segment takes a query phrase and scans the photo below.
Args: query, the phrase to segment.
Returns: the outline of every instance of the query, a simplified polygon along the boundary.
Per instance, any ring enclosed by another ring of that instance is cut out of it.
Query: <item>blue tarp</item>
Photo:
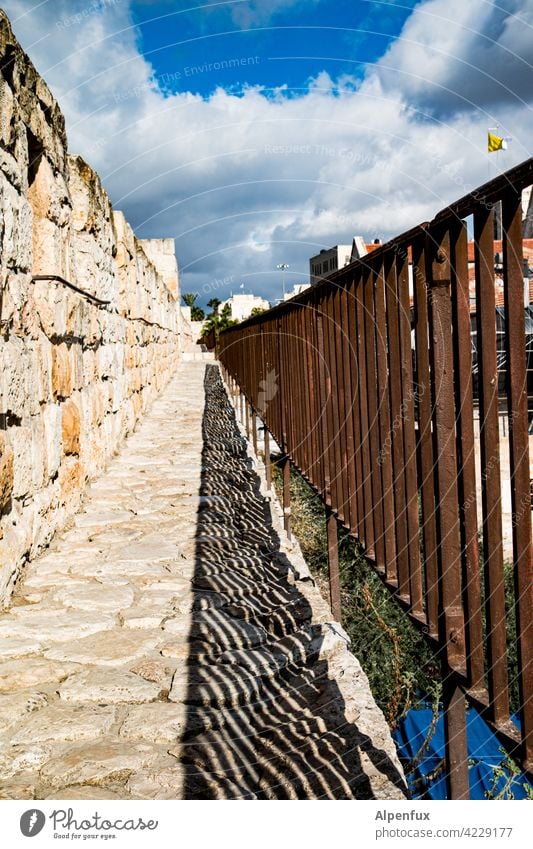
[[[411,709],[399,723],[393,735],[406,772],[411,797],[438,800],[445,800],[447,796],[444,762],[445,751],[444,730],[444,718],[441,710],[433,733],[419,763],[416,757],[424,743],[433,719],[433,710],[429,708]],[[526,785],[533,791],[533,786],[524,775],[511,776],[509,769],[504,769],[504,775],[495,778],[494,768],[499,767],[505,759],[501,744],[488,725],[474,708],[467,711],[467,742],[468,746],[470,795],[471,799],[486,799],[489,790],[491,797],[498,796],[510,779],[507,790],[502,798],[527,799]],[[409,763],[414,757],[418,763],[412,771]],[[519,725],[517,718],[512,716],[514,722]]]

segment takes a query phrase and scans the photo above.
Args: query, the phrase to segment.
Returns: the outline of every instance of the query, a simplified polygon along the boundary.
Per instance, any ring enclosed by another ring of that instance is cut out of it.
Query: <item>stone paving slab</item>
[[[270,500],[235,418],[215,365],[185,363],[101,478],[93,483],[72,526],[56,537],[47,553],[30,564],[10,610],[0,616],[0,798],[43,799],[404,798],[403,778],[385,721],[375,705],[360,666],[347,649],[345,636],[312,582],[298,547],[284,539],[278,505]]]

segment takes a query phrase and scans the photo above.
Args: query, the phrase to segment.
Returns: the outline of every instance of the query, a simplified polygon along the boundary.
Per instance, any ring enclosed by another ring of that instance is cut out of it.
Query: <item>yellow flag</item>
[[[488,133],[488,152],[495,152],[502,149],[505,149],[504,139],[489,132]]]

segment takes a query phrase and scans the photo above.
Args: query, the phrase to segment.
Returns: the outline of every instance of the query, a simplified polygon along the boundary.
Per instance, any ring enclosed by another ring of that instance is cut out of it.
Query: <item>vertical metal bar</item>
[[[326,508],[326,513],[329,575],[330,599],[332,613],[334,619],[340,622],[342,613],[341,608],[340,576],[339,569],[338,544],[338,523],[336,518],[330,508]]]
[[[295,330],[297,346],[298,390],[298,401],[300,410],[299,423],[298,445],[300,458],[299,465],[301,471],[304,476],[308,476],[307,468],[308,456],[307,446],[308,442],[308,429],[307,414],[308,394],[305,383],[306,379],[304,368],[305,357],[304,338],[304,328],[303,324],[304,312],[301,308],[295,311]]]
[[[325,348],[323,324],[323,316],[319,304],[315,314],[316,318],[317,342],[318,374],[319,396],[321,412],[320,417],[320,453],[322,460],[322,492],[325,504],[327,507],[331,506],[330,473],[329,468],[329,424],[327,412],[328,384],[327,379],[325,357]]]
[[[432,425],[431,382],[429,352],[429,332],[427,280],[426,268],[427,256],[426,236],[422,236],[413,247],[414,311],[416,358],[416,375],[418,410],[418,439],[419,443],[421,506],[422,510],[425,587],[425,607],[429,633],[434,637],[438,637],[438,568],[435,515],[436,514]]]
[[[414,424],[414,405],[409,290],[408,248],[404,247],[397,257],[397,270],[399,334],[401,357],[402,396],[401,408],[403,423],[405,470],[404,476],[408,539],[409,589],[412,613],[420,618],[424,616],[422,597],[422,580],[420,558],[418,492],[417,483],[416,454],[416,444]]]
[[[396,552],[393,477],[391,452],[392,442],[390,431],[390,418],[387,359],[387,341],[385,307],[385,283],[383,262],[381,262],[376,282],[375,299],[376,362],[377,372],[380,450],[379,459],[381,470],[381,481],[382,485],[385,571],[387,582],[391,585],[397,584]]]
[[[408,544],[404,478],[404,452],[401,386],[399,330],[398,325],[398,304],[396,286],[396,269],[395,254],[392,250],[385,258],[385,281],[388,348],[390,414],[391,418],[389,434],[392,442],[392,459],[395,512],[395,524],[398,588],[398,594],[407,604],[410,600],[409,587]]]
[[[508,406],[514,566],[519,672],[520,708],[523,744],[522,760],[525,768],[533,768],[533,575],[531,537],[532,533],[528,424],[525,322],[523,294],[521,193],[509,190],[502,200],[504,287],[506,325],[506,349],[508,361]]]
[[[374,531],[372,507],[371,470],[369,436],[368,403],[367,382],[368,376],[366,359],[364,293],[365,277],[358,282],[356,289],[356,301],[359,377],[359,408],[360,412],[362,475],[364,536],[363,541],[365,548],[365,554],[370,557],[374,557]]]
[[[469,800],[468,754],[466,730],[466,707],[464,694],[453,676],[443,665],[443,702],[445,725],[445,738],[446,772],[449,800]]]
[[[249,442],[250,439],[250,407],[248,402],[246,398],[245,401],[245,408],[246,430],[246,437]]]
[[[287,358],[285,348],[286,336],[282,318],[277,318],[278,347],[280,382],[279,403],[280,425],[279,431],[281,438],[280,446],[283,452],[287,453],[288,435],[288,426],[287,417],[288,409],[290,405],[287,400],[288,385],[287,376]],[[290,510],[290,500],[288,507]]]
[[[351,362],[353,341],[351,335],[349,319],[349,296],[347,287],[343,287],[341,294],[341,312],[343,319],[342,347],[343,365],[343,378],[345,393],[346,427],[346,446],[347,480],[349,526],[351,533],[357,533],[357,516],[356,489],[357,485],[354,440],[354,391],[352,387],[352,375]]]
[[[450,242],[448,229],[439,229],[431,232],[431,341],[434,369],[434,420],[438,498],[437,530],[441,609],[441,641],[444,648],[448,667],[466,675],[465,658],[464,619],[462,603],[461,550],[460,542],[455,435],[455,414],[453,372]]]
[[[257,418],[256,414],[254,410],[252,410],[251,421],[251,427],[253,444],[253,448],[255,456],[257,457]]]
[[[325,417],[327,424],[327,440],[324,444],[324,458],[327,469],[328,493],[329,505],[335,511],[337,507],[337,501],[335,467],[334,437],[336,424],[333,412],[332,387],[332,362],[330,340],[330,333],[331,327],[328,306],[328,294],[324,293],[321,299],[320,307],[322,319],[321,325],[323,340],[323,352],[325,371],[326,396],[325,403]]]
[[[321,325],[316,295],[312,301],[311,324],[313,346],[312,350],[313,358],[313,366],[316,378],[316,423],[314,432],[316,443],[315,472],[315,485],[326,503],[326,489],[324,451],[325,404],[323,400],[325,396],[325,379],[323,375],[323,345]]]
[[[376,566],[380,572],[385,572],[385,554],[383,532],[381,473],[379,461],[378,407],[377,396],[377,366],[376,361],[375,338],[374,272],[369,268],[365,273],[363,280],[363,290],[365,313],[365,350],[368,417],[370,460],[370,469],[372,500],[372,507],[374,534],[374,543]]]
[[[342,462],[339,433],[339,402],[337,362],[336,355],[336,339],[337,329],[335,323],[334,306],[335,290],[328,290],[324,303],[327,318],[327,322],[325,326],[327,343],[327,356],[330,378],[330,390],[328,402],[328,406],[330,413],[330,426],[329,430],[330,444],[330,474],[332,507],[339,517],[341,514],[343,498],[341,480],[341,468]]]
[[[338,413],[337,434],[339,465],[337,469],[339,484],[340,500],[338,514],[340,520],[348,527],[349,523],[349,501],[347,475],[346,421],[346,401],[344,367],[343,353],[342,349],[344,332],[345,332],[342,309],[342,298],[343,286],[337,286],[333,293],[333,324],[335,347],[335,389],[337,396],[337,409]]]
[[[465,671],[464,621],[461,592],[461,555],[459,529],[459,512],[456,473],[453,369],[450,242],[449,233],[446,229],[432,232],[430,277],[431,281],[430,343],[432,350],[436,460],[436,474],[438,510],[437,533],[441,595],[441,643],[445,649],[443,664],[443,696],[448,794],[451,799],[469,799],[468,756],[466,729],[466,708],[464,695],[454,675],[454,670]]]
[[[317,398],[316,375],[313,352],[314,346],[312,327],[312,307],[307,303],[303,310],[303,314],[305,330],[305,344],[308,406],[308,460],[307,473],[311,482],[316,486],[318,479],[316,468],[316,460],[318,456],[317,435],[317,426],[319,418],[319,412],[317,408]]]
[[[350,343],[350,368],[352,399],[352,415],[354,438],[355,464],[355,489],[354,496],[355,500],[356,530],[357,539],[361,542],[364,538],[364,519],[362,457],[360,411],[359,403],[360,383],[360,375],[358,351],[357,309],[355,291],[355,281],[352,280],[347,291],[348,327],[348,332]]]
[[[483,207],[477,210],[474,217],[477,329],[479,375],[479,404],[483,521],[483,547],[485,579],[489,697],[492,719],[497,723],[507,722],[509,715],[505,612],[505,595],[503,565],[500,463],[498,408],[498,379],[496,345],[496,320],[494,274],[493,211]]]
[[[472,376],[471,336],[468,260],[467,228],[464,222],[453,225],[450,236],[451,244],[452,300],[454,335],[454,370],[456,378],[456,417],[458,464],[458,484],[460,507],[462,559],[466,602],[465,619],[468,681],[470,690],[479,691],[484,690],[484,663],[479,556],[477,517],[473,397]]]
[[[267,489],[270,492],[272,488],[272,467],[270,449],[270,435],[268,430],[266,426],[264,428],[264,450],[265,470]]]
[[[294,356],[292,340],[291,322],[292,310],[282,317],[282,324],[284,331],[285,376],[284,378],[286,389],[284,407],[284,414],[286,422],[286,431],[287,435],[286,442],[284,449],[287,453],[292,455],[295,443],[295,431],[294,427],[295,413],[295,406],[294,402],[295,398],[293,382],[294,370]]]
[[[291,507],[290,484],[290,463],[289,458],[285,455],[282,460],[283,486],[283,507],[284,527],[288,540],[291,541]]]

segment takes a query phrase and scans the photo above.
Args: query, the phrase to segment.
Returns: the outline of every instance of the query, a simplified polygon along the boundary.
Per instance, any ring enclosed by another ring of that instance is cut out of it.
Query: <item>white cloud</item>
[[[519,103],[531,100],[531,85],[533,74],[533,2],[529,0],[508,0],[504,3],[493,3],[482,0],[430,0],[418,7],[405,24],[401,38],[393,43],[382,60],[380,74],[386,84],[397,88],[406,97],[435,112],[449,113],[459,109],[491,108],[507,102]]]
[[[436,81],[450,88],[456,61],[431,50],[436,43],[462,57],[483,49],[468,28],[474,26],[474,13],[465,12],[449,40],[442,22],[435,32],[435,13],[450,16],[461,7],[457,0],[431,0],[416,8],[404,30],[405,41],[396,41],[378,68],[370,71],[362,82],[349,78],[336,82],[322,71],[300,97],[268,97],[259,88],[250,88],[240,95],[218,88],[207,100],[187,92],[164,96],[155,81],[152,67],[140,53],[126,0],[105,5],[79,25],[60,28],[56,22],[88,8],[83,0],[61,1],[37,8],[14,23],[15,31],[58,97],[66,116],[71,150],[81,153],[99,171],[116,207],[122,208],[143,236],[174,236],[184,274],[184,289],[205,292],[212,280],[228,279],[228,289],[243,280],[262,294],[274,296],[281,286],[274,267],[288,261],[293,282],[307,278],[307,258],[322,247],[351,240],[354,233],[385,238],[430,217],[442,206],[487,179],[486,126],[493,118],[481,97],[473,110],[450,113],[445,121],[423,118],[415,107],[441,105]],[[497,117],[514,139],[504,167],[526,158],[533,133],[533,111],[514,97],[499,100]],[[510,40],[516,20],[500,20],[499,41]],[[14,18],[31,5],[25,0],[7,1],[7,10]],[[489,15],[478,14],[477,24],[485,33],[490,27]],[[481,13],[488,4],[473,0],[467,5]],[[520,5],[526,23],[532,4],[527,0]],[[385,67],[391,65],[406,73],[391,76]],[[425,45],[413,57],[412,40]],[[526,49],[526,40],[516,39]]]

